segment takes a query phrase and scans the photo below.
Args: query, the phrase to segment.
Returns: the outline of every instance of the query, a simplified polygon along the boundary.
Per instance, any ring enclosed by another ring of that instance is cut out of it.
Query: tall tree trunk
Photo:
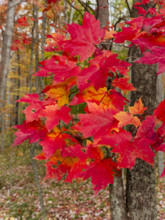
[[[32,79],[33,73],[33,57],[34,53],[35,39],[35,34],[36,22],[36,18],[33,23],[32,31],[31,35],[32,33],[32,42],[31,47],[30,62],[30,67],[29,80],[30,94],[32,93],[33,85]],[[35,11],[35,6],[33,3],[33,18],[35,18],[35,14],[36,10]]]
[[[157,105],[162,101],[164,100],[164,88],[163,79],[163,75],[161,74],[157,76],[156,89],[156,93]],[[161,175],[164,169],[164,152],[160,152],[159,150],[158,155],[158,170],[159,176]]]
[[[38,11],[39,9],[37,5],[35,5],[35,17],[36,21],[35,34],[35,70],[36,72],[40,69],[38,67],[39,65],[39,33],[38,18]],[[35,80],[36,93],[39,93],[39,77],[37,76],[36,75]]]
[[[127,183],[126,196],[128,216],[128,220],[147,220],[151,219],[152,220],[156,220],[157,216],[156,205],[156,201],[155,178],[155,172],[154,167],[139,159],[138,159],[133,169],[131,170],[127,169]],[[148,109],[153,110],[156,104],[156,65],[148,65],[133,63],[131,68],[132,78],[132,82],[134,86],[137,90],[131,93],[131,105],[141,97],[142,97],[144,105],[148,107]],[[134,46],[131,49],[131,60],[133,61],[138,58],[142,56],[140,49]],[[132,13],[133,17],[137,17],[137,11],[133,8]],[[148,4],[144,6],[146,10],[152,6],[152,1]],[[134,0],[134,3],[139,2],[139,0]]]
[[[32,158],[35,157],[35,146],[36,148],[35,144],[32,144],[30,150],[30,156],[33,169],[33,171],[35,182],[37,188],[39,200],[40,204],[41,210],[42,219],[45,220],[46,220],[47,214],[46,215],[46,210],[44,205],[43,194],[42,196],[42,191],[39,178],[38,175],[37,167],[36,165],[36,161]]]
[[[35,143],[31,145],[30,152],[30,156],[33,168],[34,177],[36,186],[38,191],[39,200],[41,209],[41,213],[44,220],[46,219],[46,212],[45,208],[44,203],[42,192],[42,191],[38,175],[38,173],[35,160],[33,158],[35,155],[35,151],[36,145]],[[32,88],[33,84],[32,80],[33,68],[33,57],[35,42],[35,30],[37,23],[36,19],[33,24],[32,31],[32,43],[31,48],[30,65],[30,80],[29,84],[30,94],[31,94],[33,89]],[[36,18],[36,7],[33,3],[33,17]],[[36,66],[35,67],[36,69]]]
[[[13,33],[14,21],[15,9],[16,5],[16,1],[14,0],[9,0],[8,3],[7,17],[5,30],[3,33],[2,53],[2,56],[0,70],[0,96],[1,102],[0,106],[2,110],[4,105],[5,104],[6,96],[6,84],[8,73],[10,59],[11,47],[12,37]],[[5,113],[1,112],[1,149],[5,148],[4,147],[4,139],[3,134],[5,125],[4,114]]]
[[[18,79],[16,79],[17,87],[17,91],[16,100],[18,100],[20,96],[20,92],[19,92],[21,84],[20,80],[21,74],[21,67],[20,56],[20,52],[18,49],[17,54],[17,59],[18,65],[17,69]],[[15,102],[15,125],[18,125],[19,123],[19,102]]]
[[[67,16],[68,3],[66,0],[63,0],[64,8],[64,21],[66,25],[68,22],[68,14]]]
[[[46,23],[46,12],[43,12],[42,21],[42,26],[41,41],[41,61],[45,60],[44,59],[44,51],[45,41],[45,37]],[[44,89],[44,82],[43,77],[40,77],[41,86],[41,90]],[[47,6],[47,0],[45,0],[45,9]]]
[[[70,11],[69,24],[71,24],[73,20],[74,9],[71,5],[70,7]],[[72,4],[74,5],[74,1]]]
[[[0,77],[0,96],[3,101],[5,98],[6,85],[6,81],[8,73],[10,57],[11,50],[11,46],[13,31],[14,24],[15,6],[15,0],[9,0],[8,4],[7,17],[5,30],[3,34],[2,52],[1,68]]]

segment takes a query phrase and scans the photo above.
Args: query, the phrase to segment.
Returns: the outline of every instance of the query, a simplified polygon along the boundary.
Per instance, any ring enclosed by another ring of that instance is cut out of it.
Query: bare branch
[[[29,0],[17,0],[13,6],[9,8],[8,8],[3,12],[0,13],[0,17],[1,16],[5,13],[7,12],[12,8],[23,2],[27,2]]]
[[[94,11],[91,7],[81,0],[78,0],[78,1],[85,9],[86,12],[87,10],[90,14],[89,8],[93,13]]]
[[[120,17],[113,26],[114,28],[115,31],[116,29],[116,27],[123,19],[125,22],[126,18],[125,16],[121,17]]]
[[[128,2],[128,0],[125,0],[127,6],[128,12],[129,10],[130,17],[132,17],[132,14],[130,6]]]
[[[64,0],[67,1],[69,5],[75,9],[75,10],[79,12],[82,17],[83,17],[83,15],[80,10],[79,10],[68,0]]]

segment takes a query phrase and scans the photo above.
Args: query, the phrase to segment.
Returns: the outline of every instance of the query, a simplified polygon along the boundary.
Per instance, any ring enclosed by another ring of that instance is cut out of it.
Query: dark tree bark
[[[128,220],[147,220],[151,219],[152,220],[156,220],[157,216],[156,205],[156,201],[155,178],[155,172],[154,167],[150,166],[145,162],[139,159],[138,159],[133,169],[131,170],[127,169],[127,183],[126,196],[127,204]],[[131,93],[131,105],[141,97],[145,106],[152,112],[156,104],[156,65],[148,65],[133,63],[131,68],[132,78],[132,82],[134,86],[137,90]],[[131,62],[138,58],[142,56],[140,49],[134,46],[131,49]],[[146,10],[153,5],[152,1],[144,6]],[[132,13],[133,17],[137,17],[137,11],[133,8]],[[134,0],[134,3],[139,2],[138,0]]]

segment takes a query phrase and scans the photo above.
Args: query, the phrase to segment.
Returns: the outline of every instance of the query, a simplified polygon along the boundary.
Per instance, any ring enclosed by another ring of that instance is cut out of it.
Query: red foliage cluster
[[[113,183],[113,176],[121,176],[121,168],[132,168],[135,164],[136,159],[140,158],[153,166],[155,153],[158,151],[165,151],[165,146],[164,142],[165,134],[165,100],[159,105],[152,115],[147,115],[147,108],[143,106],[141,98],[132,106],[127,108],[128,110],[124,112],[124,106],[128,104],[128,100],[120,93],[115,90],[117,88],[124,92],[131,91],[135,89],[129,81],[129,68],[130,64],[117,58],[117,55],[110,51],[101,50],[98,46],[104,39],[104,30],[100,29],[100,24],[93,15],[86,13],[84,17],[82,25],[72,24],[67,26],[67,30],[70,35],[70,39],[65,39],[65,37],[57,34],[48,37],[52,40],[48,46],[47,50],[59,52],[59,55],[54,56],[50,59],[41,62],[42,66],[36,75],[41,76],[45,76],[54,75],[54,82],[43,90],[44,99],[40,100],[37,94],[27,95],[19,100],[19,102],[25,102],[29,104],[24,111],[26,118],[25,122],[21,125],[15,127],[19,130],[15,133],[17,137],[13,145],[20,145],[24,140],[29,139],[30,143],[39,142],[42,147],[42,153],[35,158],[41,160],[46,160],[46,178],[53,178],[60,180],[65,176],[65,181],[72,182],[73,179],[80,179],[85,180],[90,177],[96,192],[106,187],[108,183]],[[165,29],[164,16],[155,14],[152,18],[139,17],[127,22],[127,27],[123,28],[122,32],[115,34],[115,42],[122,42],[128,40],[137,45],[144,51],[144,56],[138,62],[149,63],[147,64],[159,63],[159,72],[165,69],[164,60],[164,31]],[[109,76],[112,80],[111,89],[107,90],[106,81]],[[124,130],[127,125],[131,125],[133,132]],[[155,55],[156,51],[160,53],[159,56]]]

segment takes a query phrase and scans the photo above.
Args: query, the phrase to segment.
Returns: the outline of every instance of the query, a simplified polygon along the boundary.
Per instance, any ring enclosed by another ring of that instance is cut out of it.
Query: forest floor
[[[0,220],[14,220],[18,219],[33,220],[38,220],[43,219],[38,196],[37,188],[35,184],[31,162],[28,149],[17,148],[11,148],[0,154]],[[89,180],[80,183],[74,182],[73,184],[53,181],[54,180],[43,180],[45,172],[44,163],[36,161],[40,181],[43,193],[44,202],[47,215],[47,219],[62,220],[80,219],[85,220],[106,220],[110,219],[109,194],[108,189],[103,190],[95,196]],[[165,220],[165,181],[162,179],[157,182],[158,220]]]

